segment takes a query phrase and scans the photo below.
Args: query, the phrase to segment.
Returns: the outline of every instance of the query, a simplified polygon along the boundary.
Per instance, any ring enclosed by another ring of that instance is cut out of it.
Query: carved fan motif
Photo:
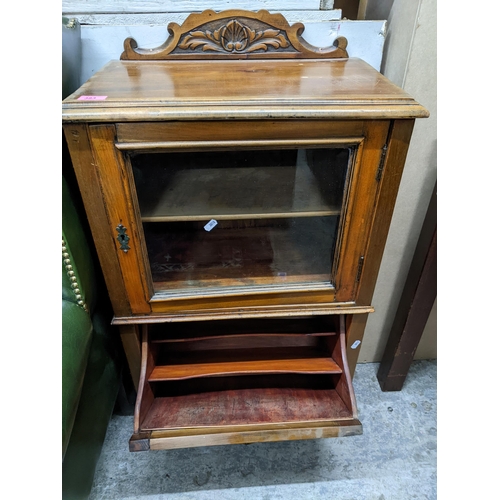
[[[303,23],[296,23],[291,26],[281,14],[271,14],[263,9],[257,12],[241,10],[230,10],[217,13],[210,10],[189,15],[181,26],[171,22],[168,27],[169,37],[163,44],[155,49],[139,49],[134,39],[128,37],[124,43],[124,51],[121,56],[121,60],[133,60],[144,59],[155,60],[178,59],[223,58],[347,58],[347,41],[343,36],[334,40],[333,47],[323,48],[314,47],[304,40],[301,35],[304,30]]]
[[[193,31],[181,38],[178,48],[183,49],[195,49],[201,45],[203,51],[228,52],[253,52],[259,50],[267,51],[270,45],[276,49],[289,47],[290,43],[280,31],[275,29],[269,29],[262,31],[257,31],[242,23],[235,19],[233,19],[220,28],[213,31]]]

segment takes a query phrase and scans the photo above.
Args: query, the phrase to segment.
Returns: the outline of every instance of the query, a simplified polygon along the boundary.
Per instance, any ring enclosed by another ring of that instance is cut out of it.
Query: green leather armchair
[[[122,353],[120,349],[119,337],[111,325],[112,312],[98,263],[94,253],[76,185],[71,175],[72,169],[63,140],[62,212],[62,439],[62,491],[64,500],[77,500],[89,498],[96,467],[110,418],[113,412],[121,384]],[[64,55],[78,59],[79,26],[76,22],[69,27],[63,18],[63,65],[66,69]],[[74,73],[63,72],[63,97],[72,91]],[[65,29],[68,37],[65,44]]]

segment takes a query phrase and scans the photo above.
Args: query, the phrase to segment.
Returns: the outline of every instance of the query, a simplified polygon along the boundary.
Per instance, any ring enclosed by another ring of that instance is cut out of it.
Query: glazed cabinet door
[[[377,177],[388,135],[389,122],[278,121],[274,122],[132,123],[88,126],[88,135],[92,158],[107,219],[107,226],[132,314],[162,313],[223,308],[354,302],[373,219],[379,185]]]

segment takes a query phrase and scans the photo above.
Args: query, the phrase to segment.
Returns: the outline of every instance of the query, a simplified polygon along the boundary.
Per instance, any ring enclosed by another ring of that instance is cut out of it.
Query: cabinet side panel
[[[370,303],[372,298],[388,233],[405,162],[411,136],[415,120],[398,120],[393,122],[387,145],[387,152],[380,180],[380,186],[376,204],[376,211],[367,249],[364,268],[360,280],[359,294],[356,302],[360,305]]]
[[[100,182],[96,169],[96,163],[93,157],[88,137],[87,127],[83,125],[72,124],[63,127],[73,166],[96,248],[114,312],[118,316],[129,315],[131,312],[113,240],[109,230],[108,217],[102,196]]]
[[[128,325],[120,325],[119,329],[122,343],[130,372],[135,389],[137,391],[139,386],[139,382],[141,365],[141,348],[138,331],[139,326],[132,324]]]
[[[394,121],[389,134],[387,145],[387,152],[379,183],[380,185],[376,203],[376,210],[366,253],[364,266],[360,278],[359,293],[356,301],[357,305],[370,304],[372,299],[394,208],[398,190],[402,175],[414,123],[413,119]],[[354,349],[348,348],[358,340],[362,340],[368,316],[364,315],[355,315],[349,329],[347,341],[348,361],[352,374],[360,352],[360,346]]]
[[[148,340],[148,334],[147,325],[143,325],[142,330],[142,351],[140,373],[140,377],[134,415],[134,433],[138,435],[143,421],[154,400],[153,392],[149,383],[148,379],[155,366],[154,360]]]

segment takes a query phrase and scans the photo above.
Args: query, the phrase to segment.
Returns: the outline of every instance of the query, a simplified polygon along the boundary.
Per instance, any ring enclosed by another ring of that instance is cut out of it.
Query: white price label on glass
[[[204,226],[204,228],[206,231],[210,231],[219,223],[216,220],[212,219]]]

